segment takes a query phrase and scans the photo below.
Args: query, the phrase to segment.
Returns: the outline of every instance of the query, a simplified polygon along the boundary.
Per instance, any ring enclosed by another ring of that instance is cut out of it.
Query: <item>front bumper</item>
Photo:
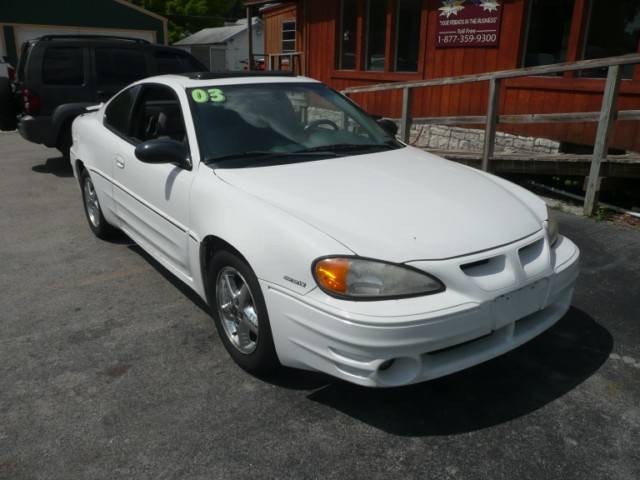
[[[446,284],[448,290],[440,294],[414,299],[374,302],[352,302],[334,299],[316,289],[303,297],[266,281],[262,283],[270,318],[275,345],[281,363],[286,366],[321,371],[353,383],[374,387],[389,387],[418,383],[450,374],[481,363],[511,350],[529,341],[555,324],[569,309],[578,272],[579,249],[564,236],[551,248],[545,233],[541,232],[510,245],[471,256],[442,261],[412,262],[413,266],[434,274]]]

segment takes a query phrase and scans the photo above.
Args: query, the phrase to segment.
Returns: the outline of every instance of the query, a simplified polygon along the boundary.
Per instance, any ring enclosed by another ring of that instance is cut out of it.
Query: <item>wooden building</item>
[[[247,7],[254,9],[262,6],[265,24],[265,54],[292,53],[301,56],[302,73],[325,82],[339,90],[353,86],[390,82],[428,79],[620,55],[640,52],[640,0],[300,0],[265,6],[266,1],[246,0]],[[550,76],[510,79],[502,85],[500,112],[504,114],[598,111],[601,105],[606,70],[595,70]],[[482,115],[486,113],[488,90],[486,83],[417,89],[414,95],[414,116]],[[569,144],[593,145],[597,125],[593,123],[501,125],[500,130],[526,135],[550,138]],[[373,114],[398,117],[401,109],[401,90],[353,95],[355,100]],[[619,109],[640,109],[640,66],[625,68],[619,101]],[[617,122],[611,147],[640,151],[640,122]]]

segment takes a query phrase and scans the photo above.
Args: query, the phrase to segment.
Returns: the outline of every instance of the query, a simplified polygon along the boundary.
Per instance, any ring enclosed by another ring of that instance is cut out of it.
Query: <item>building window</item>
[[[570,32],[575,0],[533,0],[530,5],[529,23],[524,63],[525,67],[544,65],[565,62],[567,58],[567,52]]]
[[[84,71],[83,52],[82,48],[76,47],[55,47],[53,48],[48,48],[44,56],[42,69],[43,75],[43,83],[51,85],[82,85],[84,81]]]
[[[338,65],[338,69],[351,70],[355,70],[356,66],[357,23],[357,2],[354,0],[342,0],[341,4],[340,35],[338,42],[339,46]]]
[[[418,59],[420,44],[421,6],[423,0],[398,0],[396,16],[396,39],[395,70],[401,72],[418,72]]]
[[[590,17],[584,50],[584,59],[592,59],[623,55],[638,52],[640,48],[640,2],[636,0],[592,0]],[[583,76],[596,77],[605,77],[608,69],[597,69],[583,72]],[[633,65],[623,66],[624,78],[632,78],[634,69]]]
[[[367,0],[365,58],[365,69],[372,71],[384,71],[385,63],[386,42],[387,20],[387,0]]]
[[[282,23],[282,46],[281,50],[283,53],[294,52],[296,51],[296,21],[286,21]]]

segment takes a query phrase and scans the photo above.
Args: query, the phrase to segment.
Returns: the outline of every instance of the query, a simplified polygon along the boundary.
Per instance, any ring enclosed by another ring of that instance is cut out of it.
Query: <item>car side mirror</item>
[[[376,120],[376,123],[387,133],[391,136],[394,137],[398,134],[398,127],[396,123],[389,119],[381,118]]]
[[[145,163],[154,164],[174,163],[183,168],[190,170],[192,166],[189,149],[184,143],[171,139],[162,139],[155,139],[144,142],[136,146],[135,151],[136,158]]]

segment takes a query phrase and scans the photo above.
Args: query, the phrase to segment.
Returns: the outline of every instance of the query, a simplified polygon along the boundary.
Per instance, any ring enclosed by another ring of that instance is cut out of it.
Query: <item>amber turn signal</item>
[[[339,294],[346,294],[348,289],[347,279],[349,271],[350,263],[349,259],[343,258],[328,258],[317,262],[315,266],[315,276],[320,286],[326,290]]]

